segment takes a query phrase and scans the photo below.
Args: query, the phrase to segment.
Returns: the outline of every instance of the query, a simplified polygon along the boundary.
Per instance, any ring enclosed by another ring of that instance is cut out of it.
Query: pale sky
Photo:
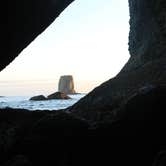
[[[82,92],[87,93],[103,82],[113,77],[117,74],[127,61],[129,57],[128,48],[129,17],[128,4],[128,0],[75,0],[68,8],[64,10],[58,18],[40,35],[25,49],[22,52],[13,62],[0,73],[0,95],[37,95],[42,94],[46,95],[53,92],[57,91],[59,77],[62,75],[73,75],[75,83],[75,88],[77,92]]]

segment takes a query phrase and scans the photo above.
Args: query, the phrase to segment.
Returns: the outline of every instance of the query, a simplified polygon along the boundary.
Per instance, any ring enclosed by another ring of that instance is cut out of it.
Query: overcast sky
[[[96,86],[116,75],[127,61],[129,57],[128,48],[129,17],[128,4],[128,0],[75,0],[52,24],[25,49],[23,51],[9,66],[0,73],[0,95],[25,95],[48,94],[57,90],[58,79],[62,75],[66,75],[68,74],[73,75],[75,82],[75,87],[78,92],[89,92]]]

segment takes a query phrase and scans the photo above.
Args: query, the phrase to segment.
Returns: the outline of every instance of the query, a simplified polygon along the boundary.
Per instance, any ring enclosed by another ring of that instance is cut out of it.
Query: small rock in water
[[[47,100],[47,98],[43,95],[40,95],[32,97],[28,100],[38,101],[43,100]]]
[[[64,93],[62,92],[56,92],[52,94],[51,93],[48,97],[47,95],[47,99],[72,99]]]

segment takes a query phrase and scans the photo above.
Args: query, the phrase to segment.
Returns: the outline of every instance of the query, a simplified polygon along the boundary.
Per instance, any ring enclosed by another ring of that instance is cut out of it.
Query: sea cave
[[[45,166],[43,165],[72,166],[95,165],[95,164],[116,166],[125,165],[138,166],[142,165],[149,166],[157,166],[166,165],[166,147],[165,138],[166,121],[165,104],[166,92],[165,51],[166,31],[165,27],[166,21],[166,2],[163,0],[155,0],[151,1],[145,0],[129,0],[130,21],[129,44],[130,59],[116,77],[112,78],[95,89],[77,103],[65,110],[60,110],[55,112],[45,111],[33,111],[6,108],[0,110],[0,165],[10,166],[17,165],[25,165],[29,166],[36,165]],[[16,0],[7,4],[7,13],[4,17],[8,23],[1,27],[2,37],[0,70],[2,70],[19,55],[22,50],[27,46],[55,20],[58,16],[73,0]]]

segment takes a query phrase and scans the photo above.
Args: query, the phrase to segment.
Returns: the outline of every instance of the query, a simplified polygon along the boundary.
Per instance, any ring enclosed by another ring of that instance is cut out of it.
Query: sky
[[[121,69],[127,61],[129,57],[128,48],[129,18],[128,0],[75,0],[72,4],[68,6],[52,24],[27,47],[22,52],[13,62],[2,71],[0,73],[0,96],[5,95],[13,96],[15,95],[20,96],[25,95],[29,96],[42,94],[47,95],[53,92],[57,91],[59,79],[61,75],[73,75],[75,84],[75,88],[77,92],[87,93],[100,84],[115,76]]]

